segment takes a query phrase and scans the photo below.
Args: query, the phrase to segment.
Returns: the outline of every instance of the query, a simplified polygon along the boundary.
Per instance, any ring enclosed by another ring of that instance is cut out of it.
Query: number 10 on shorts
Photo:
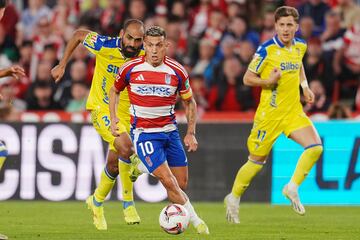
[[[144,141],[146,142],[142,142],[138,144],[142,152],[143,156],[150,155],[154,152],[154,148],[152,142],[148,141]]]

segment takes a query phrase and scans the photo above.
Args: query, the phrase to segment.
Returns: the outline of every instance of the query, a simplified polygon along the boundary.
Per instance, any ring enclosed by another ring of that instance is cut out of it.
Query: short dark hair
[[[5,8],[7,4],[7,0],[0,0],[0,8]]]
[[[151,36],[155,37],[160,36],[158,37],[163,36],[165,38],[167,37],[166,34],[165,30],[162,28],[158,26],[151,26],[151,27],[147,29],[145,33],[145,37],[147,36]]]
[[[287,6],[283,6],[278,8],[277,8],[275,12],[275,22],[277,22],[281,17],[285,17],[292,16],[297,23],[299,22],[299,15],[298,10],[292,7]]]
[[[145,30],[144,23],[141,21],[137,19],[127,19],[124,23],[123,28],[124,32],[130,25],[135,24],[137,24],[141,26],[143,29],[145,33]]]

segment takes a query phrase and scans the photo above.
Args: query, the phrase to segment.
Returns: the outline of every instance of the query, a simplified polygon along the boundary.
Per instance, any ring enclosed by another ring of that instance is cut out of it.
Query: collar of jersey
[[[285,46],[279,39],[277,33],[273,38],[274,41],[279,47],[284,48]],[[295,45],[295,39],[292,40],[292,45]]]

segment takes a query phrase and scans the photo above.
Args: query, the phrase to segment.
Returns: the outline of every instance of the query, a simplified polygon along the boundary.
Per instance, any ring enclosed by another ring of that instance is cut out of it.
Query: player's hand
[[[315,98],[314,94],[309,87],[305,87],[307,88],[303,88],[303,92],[305,99],[306,103],[312,104],[313,103],[314,103]]]
[[[18,78],[26,76],[25,74],[25,70],[21,67],[17,65],[15,65],[6,69],[5,70],[5,76],[11,76],[17,79],[20,79]]]
[[[117,125],[119,123],[119,119],[117,117],[113,119],[111,119],[111,122],[110,127],[112,135],[116,137],[120,136],[120,134],[118,132],[119,129]]]
[[[198,147],[198,143],[194,134],[186,134],[185,138],[184,139],[184,143],[187,148],[188,153],[189,152],[193,152],[196,151]]]
[[[51,74],[53,78],[55,81],[55,83],[58,83],[61,79],[63,76],[65,72],[65,67],[66,66],[59,65],[55,66],[51,71]]]
[[[278,81],[281,77],[281,70],[277,68],[274,68],[271,72],[268,80],[270,85],[274,85],[277,84]]]

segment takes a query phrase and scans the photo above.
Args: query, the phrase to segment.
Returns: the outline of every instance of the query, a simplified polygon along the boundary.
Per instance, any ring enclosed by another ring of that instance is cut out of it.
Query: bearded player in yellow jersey
[[[99,34],[85,30],[77,30],[68,43],[63,57],[60,62],[52,71],[52,75],[56,82],[60,81],[64,73],[66,65],[76,47],[81,43],[91,52],[96,55],[96,64],[90,92],[88,98],[86,106],[87,110],[91,111],[92,124],[105,141],[109,143],[109,148],[106,165],[102,173],[100,182],[94,193],[86,201],[88,208],[92,210],[94,223],[97,229],[102,230],[107,230],[107,224],[104,216],[103,203],[106,197],[113,187],[116,179],[119,174],[121,179],[123,199],[123,205],[125,221],[129,224],[140,223],[140,218],[135,208],[133,198],[133,184],[129,178],[130,170],[130,157],[137,157],[133,153],[132,143],[129,136],[130,120],[129,109],[130,105],[127,91],[123,91],[120,95],[121,100],[118,109],[118,134],[115,138],[109,130],[110,126],[109,101],[108,93],[115,80],[119,68],[131,58],[144,54],[142,48],[144,32],[145,32],[143,23],[135,19],[131,19],[126,21],[123,28],[120,33],[120,37],[113,38],[99,35]]]
[[[316,130],[308,117],[304,114],[300,100],[300,94],[299,85],[301,85],[306,102],[313,103],[314,95],[309,88],[302,63],[303,57],[306,51],[307,45],[302,39],[295,38],[295,33],[298,29],[299,14],[295,8],[284,6],[277,9],[275,13],[275,27],[277,35],[270,40],[262,44],[258,49],[244,76],[244,83],[249,86],[262,86],[260,103],[257,109],[252,130],[248,139],[248,149],[250,153],[248,160],[239,170],[235,179],[232,192],[225,197],[226,217],[229,222],[239,223],[239,208],[240,198],[249,185],[254,176],[261,170],[267,159],[273,144],[278,137],[282,133],[304,147],[304,151],[300,157],[291,179],[283,188],[283,193],[291,202],[294,212],[304,216],[305,211],[298,194],[298,188],[320,156],[323,150],[321,141]]]

